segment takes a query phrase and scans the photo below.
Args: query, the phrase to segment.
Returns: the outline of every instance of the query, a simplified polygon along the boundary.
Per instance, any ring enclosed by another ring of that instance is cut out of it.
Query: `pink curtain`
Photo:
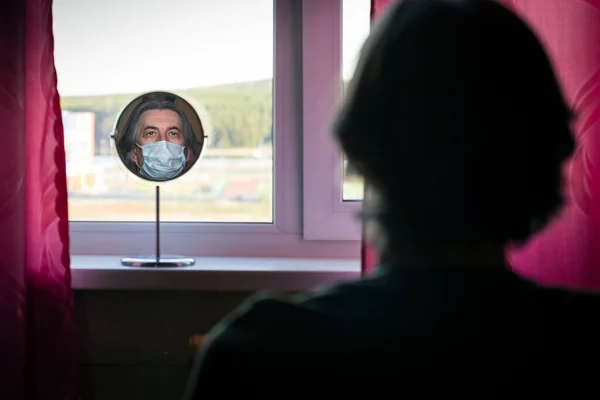
[[[0,146],[0,158],[4,166],[0,171],[0,234],[3,253],[0,257],[0,376],[0,397],[4,399],[78,399],[76,368],[77,364],[72,292],[70,285],[68,224],[65,155],[60,105],[53,57],[52,0],[1,0],[0,5],[0,52],[2,59],[0,66],[0,119],[3,123],[3,142]]]
[[[541,2],[533,0],[504,0],[503,2],[524,18],[536,32],[545,45],[561,81],[564,93],[576,113],[574,129],[578,142],[578,148],[572,159],[565,167],[566,182],[565,193],[568,203],[564,210],[550,226],[521,249],[509,249],[508,258],[515,271],[539,282],[577,288],[600,289],[600,0],[545,0]]]
[[[566,96],[577,116],[574,127],[579,146],[573,158],[565,166],[566,183],[565,188],[566,206],[563,211],[547,229],[535,237],[524,248],[510,248],[506,255],[513,269],[520,274],[540,283],[558,285],[565,287],[592,289],[600,288],[600,0],[500,0],[503,4],[512,9],[527,21],[543,42],[553,62]],[[377,255],[364,243],[363,248],[363,274],[369,274],[375,265]],[[372,0],[372,17],[377,17],[393,0]]]
[[[374,20],[383,13],[388,6],[398,0],[371,0],[371,18],[372,22]]]

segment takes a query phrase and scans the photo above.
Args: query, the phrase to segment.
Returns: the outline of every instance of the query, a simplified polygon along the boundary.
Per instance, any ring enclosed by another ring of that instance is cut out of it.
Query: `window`
[[[361,203],[342,200],[362,191],[353,181],[354,189],[342,190],[342,182],[354,179],[341,169],[342,158],[327,132],[342,90],[342,0],[299,0],[218,0],[175,0],[169,3],[144,3],[139,0],[54,0],[55,53],[66,140],[72,254],[111,255],[152,254],[155,237],[153,187],[129,175],[121,165],[110,137],[116,115],[128,102],[142,93],[164,89],[190,100],[203,119],[209,144],[193,171],[161,189],[162,217],[161,237],[163,252],[194,256],[268,257],[357,257],[359,253],[360,225],[353,215]],[[364,18],[368,19],[368,0],[343,0],[366,5]],[[349,51],[357,53],[361,40],[355,37]]]
[[[303,83],[304,161],[304,238],[308,240],[359,240],[361,236],[360,225],[354,217],[360,206],[360,202],[347,200],[362,200],[362,181],[348,169],[342,153],[330,139],[329,128],[343,92],[343,85],[352,74],[357,60],[360,48],[370,29],[369,14],[370,0],[342,0],[332,1],[304,0],[304,30],[303,41],[304,79]]]
[[[273,221],[273,125],[273,0],[242,1],[238,0],[205,1],[189,0],[149,3],[133,0],[124,3],[120,0],[56,0],[54,5],[56,61],[65,131],[70,217],[71,221],[151,221],[155,218],[154,187],[135,178],[122,166],[110,136],[119,111],[141,93],[157,90],[171,91],[191,101],[201,116],[208,142],[203,158],[191,172],[161,189],[161,217],[162,221],[269,223]]]
[[[355,67],[358,60],[359,52],[370,31],[370,0],[342,0],[342,64],[343,90],[354,73]],[[342,201],[357,201],[362,200],[364,191],[362,178],[358,176],[344,158],[343,162]]]

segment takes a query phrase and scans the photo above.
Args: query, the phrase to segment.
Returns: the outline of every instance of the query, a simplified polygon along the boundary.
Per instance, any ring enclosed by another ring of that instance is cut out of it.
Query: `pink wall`
[[[506,5],[512,8],[528,22],[543,42],[554,64],[565,94],[577,116],[574,129],[579,145],[572,159],[565,166],[565,195],[567,203],[564,209],[544,232],[537,235],[524,247],[510,249],[507,255],[509,262],[514,270],[524,276],[541,283],[588,289],[600,288],[600,0],[500,0]],[[374,267],[376,256],[365,244],[363,251],[363,273],[368,274]],[[377,14],[393,0],[373,0],[372,11]]]
[[[532,240],[526,247],[509,251],[508,258],[515,271],[538,282],[578,288],[600,288],[600,87],[600,0],[504,0],[529,23],[545,45],[561,81],[564,93],[577,115],[574,127],[579,146],[573,158],[565,166],[566,183],[565,190],[567,204],[564,210],[548,228]]]

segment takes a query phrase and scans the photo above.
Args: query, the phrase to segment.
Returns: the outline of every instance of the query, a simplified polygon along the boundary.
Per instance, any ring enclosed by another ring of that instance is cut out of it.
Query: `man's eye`
[[[169,134],[173,136],[175,136],[179,134],[179,132],[175,131],[170,131]]]
[[[146,134],[149,136],[155,135],[157,133],[154,131],[148,131]]]

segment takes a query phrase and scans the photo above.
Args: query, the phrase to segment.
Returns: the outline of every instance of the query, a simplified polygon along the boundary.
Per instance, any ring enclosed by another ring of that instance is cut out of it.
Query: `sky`
[[[55,43],[55,60],[58,77],[58,88],[61,96],[135,93],[156,90],[180,89],[273,78],[273,0],[54,0],[53,12]],[[352,75],[358,52],[369,30],[369,0],[343,0],[343,74],[346,78]]]

